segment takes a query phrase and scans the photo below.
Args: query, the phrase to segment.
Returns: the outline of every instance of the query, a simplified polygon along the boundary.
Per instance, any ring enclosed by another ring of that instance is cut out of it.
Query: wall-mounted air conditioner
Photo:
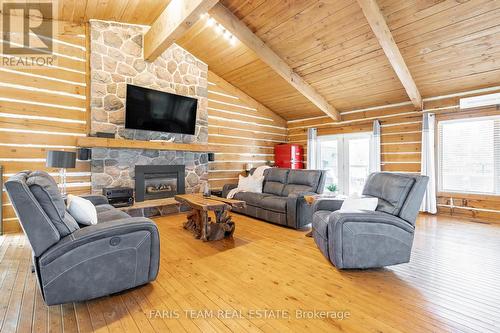
[[[460,99],[460,108],[463,109],[477,108],[482,107],[489,106],[500,105],[500,93],[495,93],[493,94],[492,94],[463,98]]]

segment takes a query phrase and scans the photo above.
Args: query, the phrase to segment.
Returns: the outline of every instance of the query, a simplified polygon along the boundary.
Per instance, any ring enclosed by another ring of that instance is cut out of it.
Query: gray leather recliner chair
[[[313,208],[313,238],[324,256],[340,269],[353,269],[374,268],[409,262],[414,235],[415,223],[428,181],[428,177],[418,175],[381,172],[371,174],[368,178],[363,191],[363,196],[379,198],[378,205],[376,211],[364,211],[340,212],[343,200],[325,199],[316,201]]]
[[[79,226],[66,209],[65,203],[53,178],[44,171],[24,171],[11,177],[5,184],[8,194],[25,233],[33,250],[33,261],[43,298],[48,305],[52,305],[91,299],[107,295],[148,283],[156,278],[159,267],[159,240],[157,227],[149,218],[133,217],[109,205],[106,198],[102,196],[86,196],[96,207],[98,218],[98,224],[90,226]]]

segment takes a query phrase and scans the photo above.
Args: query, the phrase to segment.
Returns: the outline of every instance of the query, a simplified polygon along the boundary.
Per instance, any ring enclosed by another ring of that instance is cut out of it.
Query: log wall
[[[237,183],[239,174],[243,171],[246,163],[251,163],[255,166],[263,165],[267,162],[274,163],[274,145],[286,142],[287,138],[286,121],[264,106],[256,101],[209,70],[208,85],[208,114],[209,146],[218,147],[220,151],[215,154],[215,161],[209,163],[209,179],[211,187],[218,188],[227,183]]]
[[[0,163],[4,169],[4,181],[11,175],[23,170],[44,170],[51,173],[59,183],[58,170],[45,167],[47,150],[75,150],[77,137],[86,136],[88,114],[87,65],[88,67],[86,25],[58,22],[56,32],[53,38],[54,48],[58,60],[52,68],[0,67]],[[68,193],[88,193],[90,189],[90,167],[88,161],[78,161],[75,169],[67,169]],[[17,218],[5,191],[3,191],[3,219],[5,232],[20,230]]]

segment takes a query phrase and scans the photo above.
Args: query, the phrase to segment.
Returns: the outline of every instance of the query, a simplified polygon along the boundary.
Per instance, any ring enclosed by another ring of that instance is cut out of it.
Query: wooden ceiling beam
[[[226,29],[230,32],[247,47],[257,54],[258,57],[280,75],[284,79],[322,111],[327,115],[336,121],[341,121],[340,113],[321,95],[299,75],[283,60],[228,9],[219,3],[210,10],[210,15]]]
[[[369,24],[391,65],[405,89],[413,105],[420,110],[422,109],[423,103],[421,95],[395,41],[376,0],[357,0]]]
[[[195,23],[200,19],[200,15],[205,13],[213,7],[219,0],[172,0],[151,26],[150,30],[146,34],[144,38],[144,58],[149,61],[153,61],[169,47],[179,38]]]

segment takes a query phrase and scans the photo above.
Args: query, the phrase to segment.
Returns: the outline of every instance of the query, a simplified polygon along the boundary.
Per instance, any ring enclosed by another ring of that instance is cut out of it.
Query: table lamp
[[[60,168],[60,180],[62,184],[62,188],[61,191],[62,195],[66,195],[66,168],[75,168],[76,164],[76,152],[60,151],[48,151],[46,161],[46,166],[53,168]]]

